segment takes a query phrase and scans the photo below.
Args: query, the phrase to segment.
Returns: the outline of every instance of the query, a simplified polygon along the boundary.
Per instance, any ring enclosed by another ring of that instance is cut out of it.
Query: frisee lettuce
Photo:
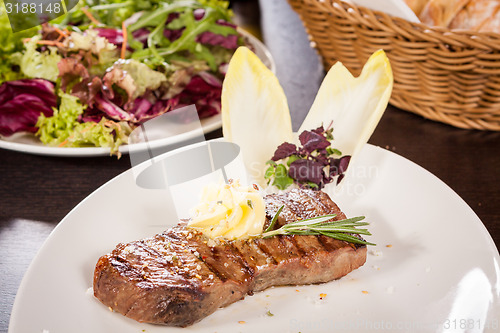
[[[25,44],[25,50],[20,59],[19,63],[21,71],[26,77],[33,78],[41,78],[55,82],[58,78],[59,72],[57,64],[62,58],[57,52],[57,48],[52,46],[48,47],[46,51],[40,52],[37,51],[37,41],[41,39],[41,36],[35,36]]]
[[[36,125],[39,129],[36,134],[44,144],[52,146],[69,147],[85,147],[89,146],[106,147],[110,148],[111,154],[115,154],[119,155],[118,147],[122,144],[127,143],[128,137],[132,130],[128,123],[111,121],[103,118],[98,122],[79,122],[78,118],[83,113],[84,107],[75,96],[60,92],[59,94],[61,101],[58,109],[54,109],[54,114],[50,117],[46,117],[42,114],[39,118]]]

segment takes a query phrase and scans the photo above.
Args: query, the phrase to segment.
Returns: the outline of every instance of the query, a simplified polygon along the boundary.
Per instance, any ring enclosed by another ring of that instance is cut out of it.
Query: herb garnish
[[[303,147],[298,147],[294,144],[286,142],[277,147],[273,157],[267,163],[269,166],[264,175],[268,182],[282,190],[295,183],[300,187],[320,190],[327,184],[332,182],[338,175],[337,184],[342,180],[349,163],[351,156],[343,156],[340,151],[331,147],[333,127],[329,126],[326,130],[321,126],[314,130],[302,132],[299,136],[299,140]],[[283,163],[275,163],[281,160]]]
[[[278,235],[324,235],[332,238],[357,244],[368,245],[376,245],[352,235],[354,234],[361,235],[372,235],[367,229],[357,229],[357,227],[369,225],[367,222],[360,222],[366,218],[363,216],[356,217],[335,221],[330,220],[336,216],[336,214],[330,214],[306,219],[300,220],[283,225],[281,228],[275,230],[271,230],[277,218],[284,206],[281,206],[274,216],[269,227],[259,236],[263,238],[266,238]]]
[[[272,230],[276,222],[279,215],[283,209],[284,207],[284,205],[280,206],[275,214],[272,219],[269,225],[264,232],[265,233],[266,233]]]

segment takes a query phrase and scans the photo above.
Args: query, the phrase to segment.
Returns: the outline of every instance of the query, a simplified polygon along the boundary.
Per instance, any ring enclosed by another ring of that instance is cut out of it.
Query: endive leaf
[[[285,142],[291,142],[293,138],[291,120],[286,97],[282,88],[273,72],[267,68],[255,54],[246,47],[239,47],[232,57],[224,80],[221,99],[222,109],[223,137],[228,141],[239,144],[244,164],[252,179],[261,186],[265,185],[264,175],[265,163],[272,157],[277,146]]]
[[[350,155],[354,157],[368,140],[376,127],[386,108],[392,91],[393,83],[393,77],[389,60],[382,49],[374,53],[365,64],[359,77],[355,78],[352,75],[342,63],[338,62],[330,69],[321,85],[313,104],[299,131],[310,130],[318,127],[323,124],[325,128],[333,121],[333,134],[334,138],[333,145],[345,155]]]

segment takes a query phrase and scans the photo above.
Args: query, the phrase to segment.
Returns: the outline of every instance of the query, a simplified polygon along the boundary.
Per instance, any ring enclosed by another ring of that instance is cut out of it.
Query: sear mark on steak
[[[109,254],[103,256],[98,260],[94,274],[94,294],[103,304],[124,315],[141,322],[185,327],[198,321],[217,310],[254,293],[273,286],[310,284],[327,282],[342,277],[366,262],[366,246],[353,244],[323,236],[301,236],[297,235],[277,236],[265,239],[254,239],[218,242],[210,241],[202,234],[181,224],[153,237],[119,245]],[[344,215],[326,193],[318,191],[302,190],[293,190],[284,194],[266,196],[266,227],[280,206],[285,205],[274,228],[301,219],[328,214],[337,214],[335,220],[344,219]]]

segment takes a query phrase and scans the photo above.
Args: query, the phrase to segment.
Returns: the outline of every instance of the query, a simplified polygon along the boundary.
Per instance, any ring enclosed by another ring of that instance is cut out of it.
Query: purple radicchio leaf
[[[168,100],[157,100],[152,103],[149,99],[138,97],[134,102],[134,106],[129,112],[133,113],[135,119],[137,123],[143,123],[148,120],[154,118],[163,114],[168,111],[172,110],[173,104],[176,101],[172,99]]]
[[[150,32],[148,29],[144,28],[141,28],[132,32],[132,35],[135,41],[142,43],[143,47],[146,47],[147,43],[147,40],[149,36]],[[121,48],[122,47],[122,43],[118,44],[117,43],[117,48]],[[128,46],[127,48],[129,51],[133,51],[132,47]]]
[[[205,16],[205,12],[206,12],[204,8],[198,8],[193,11],[193,15],[195,19],[195,20],[199,21],[200,20]]]
[[[164,37],[168,39],[171,43],[172,42],[180,38],[185,28],[180,28],[182,29],[165,29],[163,32]]]
[[[35,133],[37,131],[36,124],[39,116],[43,114],[48,117],[53,115],[53,107],[57,107],[57,99],[54,89],[54,84],[50,81],[42,79],[23,79],[20,80],[5,82],[0,86],[0,135],[9,136],[17,132],[26,131]]]
[[[110,43],[115,44],[115,45],[120,47],[123,43],[123,33],[121,29],[109,28],[100,28],[98,27],[93,29],[97,31],[99,37],[103,37],[107,39]]]
[[[80,122],[94,122],[98,123],[105,115],[102,111],[92,107],[88,107],[84,110],[83,114],[79,115],[78,120]]]
[[[176,96],[179,102],[176,108],[193,104],[196,106],[200,119],[205,118],[220,113],[221,106],[220,102],[221,94],[221,82],[215,77],[208,73],[204,74],[193,76],[182,92]]]
[[[292,155],[297,154],[297,149],[296,145],[286,142],[277,147],[273,157],[271,159],[274,161],[278,161],[278,160],[286,158]]]
[[[134,114],[135,118],[139,120],[140,121],[148,115],[148,111],[152,108],[153,104],[146,98],[138,97],[133,101],[132,106],[129,110],[126,110],[129,112],[133,114]]]
[[[208,31],[205,31],[198,35],[195,41],[202,44],[206,44],[216,46],[220,46],[227,49],[234,50],[239,47],[238,41],[239,35],[235,34],[229,34],[226,36]],[[236,29],[236,25],[226,21],[222,20],[217,20],[216,24],[223,26],[232,27],[230,28]]]
[[[98,32],[98,36],[106,38],[109,42],[115,45],[119,49],[121,49],[124,40],[123,37],[123,32],[121,29],[113,28],[93,28]],[[131,33],[134,40],[143,44],[143,46],[146,46],[148,37],[151,31],[145,28],[141,28],[136,30]],[[126,50],[133,51],[133,49],[128,45]]]
[[[315,161],[304,159],[298,159],[291,163],[288,172],[290,176],[299,182],[304,183],[311,182],[315,184],[320,188],[322,187],[322,182],[324,175],[323,168],[322,164]]]
[[[208,72],[204,71],[200,72],[198,74],[199,78],[200,77],[207,83],[211,86],[214,87],[222,88],[222,82],[219,78]]]
[[[195,105],[197,109],[198,113],[200,119],[207,118],[220,113],[221,107],[221,103],[219,100],[215,99],[209,99],[203,98],[205,99],[200,99],[195,102]]]
[[[238,36],[233,34],[225,36],[208,31],[206,31],[197,36],[196,41],[197,43],[212,45],[216,46],[220,46],[224,48],[232,50],[236,49],[239,45],[238,44]]]
[[[94,102],[95,107],[105,113],[106,117],[112,119],[120,121],[124,120],[125,121],[131,121],[131,122],[135,121],[133,115],[127,112],[117,105],[101,94],[96,94]]]
[[[89,74],[87,68],[77,59],[72,57],[68,57],[60,60],[57,65],[59,72],[59,76],[61,79],[61,88],[64,92],[68,86],[71,85],[77,84],[81,82],[85,82],[89,78]]]
[[[218,19],[216,22],[218,25],[230,27],[234,29],[238,28],[236,27],[238,26],[230,22],[226,21],[222,19]]]

